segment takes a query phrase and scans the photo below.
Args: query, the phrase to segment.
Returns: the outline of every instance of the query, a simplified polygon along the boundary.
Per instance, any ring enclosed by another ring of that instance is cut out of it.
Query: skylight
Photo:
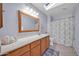
[[[45,10],[48,10],[52,8],[56,3],[45,3],[44,6]]]

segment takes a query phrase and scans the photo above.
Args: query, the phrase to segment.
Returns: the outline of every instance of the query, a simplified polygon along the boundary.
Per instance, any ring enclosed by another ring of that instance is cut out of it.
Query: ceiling
[[[45,4],[43,3],[32,3],[33,6],[37,8],[42,12],[45,14],[53,16],[59,16],[61,13],[61,15],[68,14],[73,14],[73,11],[74,13],[76,6],[79,4],[77,3],[60,3],[50,9],[51,10],[46,11],[43,6]]]

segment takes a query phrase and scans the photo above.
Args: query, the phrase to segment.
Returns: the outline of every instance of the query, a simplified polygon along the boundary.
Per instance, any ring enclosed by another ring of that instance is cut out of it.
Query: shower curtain
[[[53,21],[51,23],[52,28],[51,26],[51,28],[53,41],[55,43],[61,44],[67,46],[72,46],[73,44],[73,27],[74,29],[73,22],[73,18],[71,17],[67,17],[69,18],[62,18],[61,20]]]

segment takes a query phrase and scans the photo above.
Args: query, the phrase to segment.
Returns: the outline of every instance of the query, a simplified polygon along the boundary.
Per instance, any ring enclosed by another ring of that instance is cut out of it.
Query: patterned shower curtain
[[[73,18],[71,17],[67,17],[69,18],[63,18],[63,19],[51,22],[51,26],[53,26],[51,28],[53,41],[55,43],[61,44],[67,46],[72,46],[73,44]]]

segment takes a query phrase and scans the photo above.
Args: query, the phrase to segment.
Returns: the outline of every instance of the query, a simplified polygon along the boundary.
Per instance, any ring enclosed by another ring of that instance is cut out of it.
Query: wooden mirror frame
[[[30,15],[19,10],[18,11],[18,32],[32,32],[39,31],[40,23],[39,18],[34,17]],[[22,19],[23,14],[25,16],[27,16],[33,18],[36,22],[37,20],[38,25],[37,23],[37,28],[29,30],[25,29],[27,30],[22,30],[22,25],[21,27],[22,23],[21,21]]]
[[[3,9],[2,11],[3,7],[2,9],[2,3],[0,3],[0,28],[4,27],[3,26]]]

